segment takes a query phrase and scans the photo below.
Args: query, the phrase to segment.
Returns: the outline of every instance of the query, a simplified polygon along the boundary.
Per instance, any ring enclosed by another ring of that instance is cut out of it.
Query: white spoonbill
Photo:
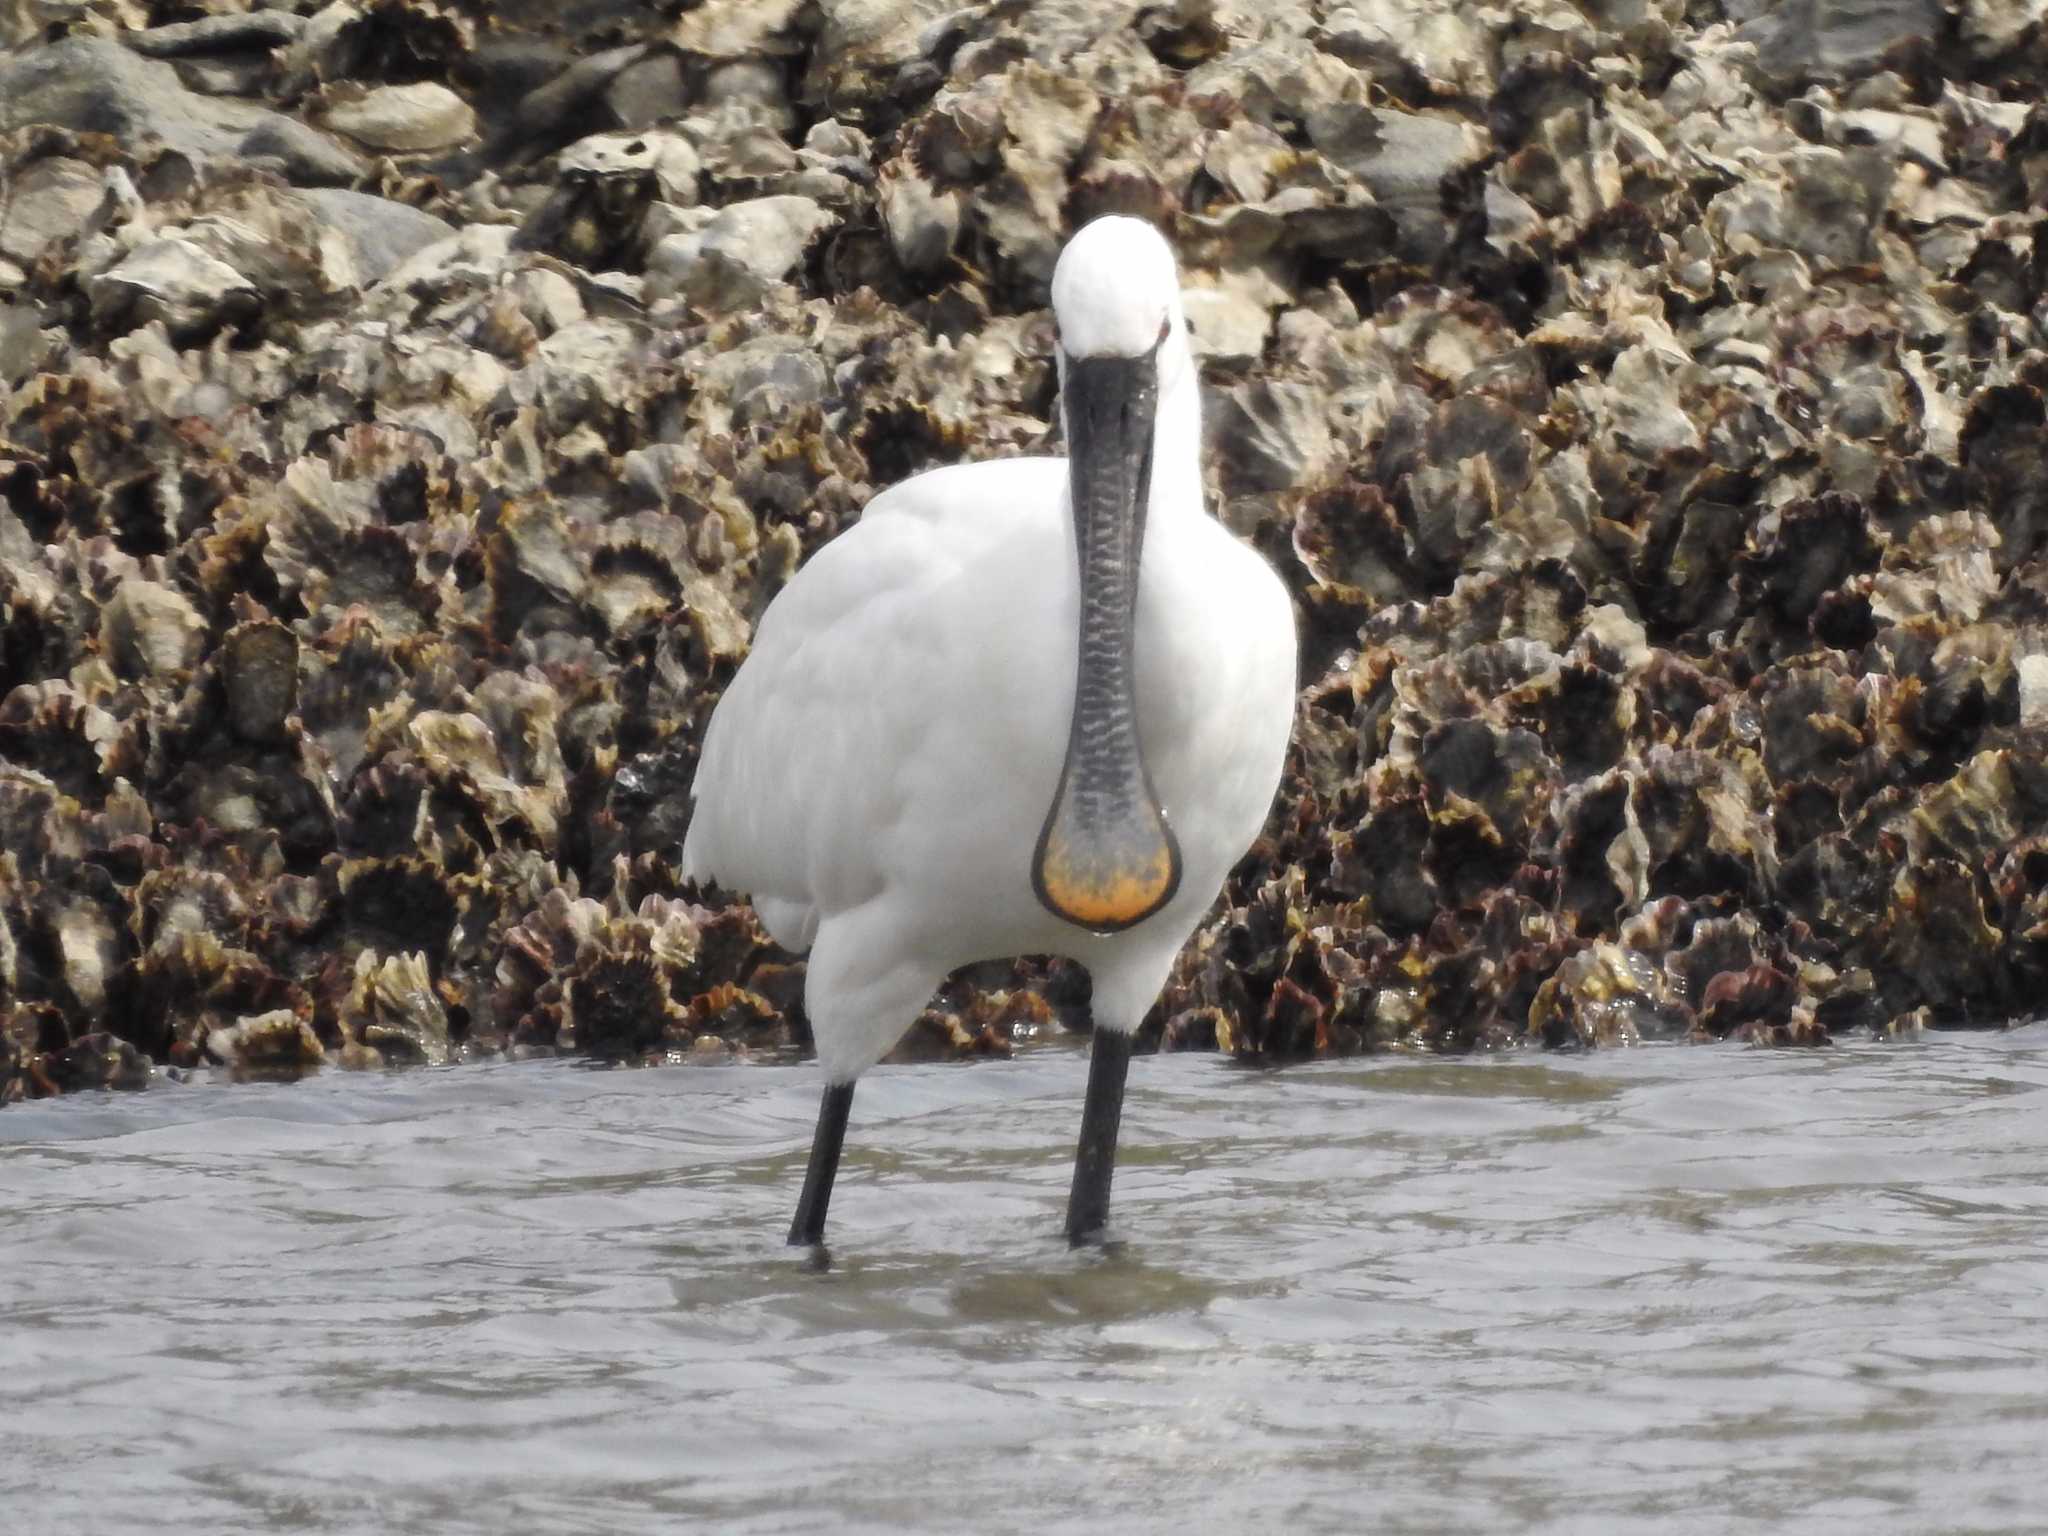
[[[1068,459],[1016,458],[926,471],[880,494],[775,597],[706,732],[682,863],[687,876],[747,892],[777,943],[811,953],[804,997],[827,1082],[790,1243],[821,1242],[856,1078],[901,1037],[951,970],[971,962],[1036,952],[1067,956],[1091,971],[1095,1032],[1066,1231],[1078,1243],[1105,1224],[1131,1039],[1180,949],[1262,827],[1277,788],[1293,719],[1297,647],[1291,601],[1274,571],[1205,512],[1200,460],[1199,388],[1171,249],[1150,225],[1109,216],[1089,224],[1064,248],[1051,283]]]

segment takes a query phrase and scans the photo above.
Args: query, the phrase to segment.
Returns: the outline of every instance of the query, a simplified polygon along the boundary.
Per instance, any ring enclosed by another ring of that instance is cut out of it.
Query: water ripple
[[[1377,1530],[2015,1532],[2039,1529],[2048,1201],[2041,1149],[2048,1027],[2005,1035],[1810,1053],[1653,1049],[1572,1059],[1352,1063],[1253,1073],[1207,1057],[1142,1060],[1134,1070],[1114,1243],[1076,1254],[1057,1238],[1085,1064],[1072,1049],[1035,1050],[1008,1064],[883,1070],[862,1082],[824,1272],[781,1245],[817,1098],[814,1070],[722,1068],[603,1073],[541,1063],[238,1088],[208,1085],[12,1108],[0,1117],[0,1498],[61,1531],[638,1532]]]

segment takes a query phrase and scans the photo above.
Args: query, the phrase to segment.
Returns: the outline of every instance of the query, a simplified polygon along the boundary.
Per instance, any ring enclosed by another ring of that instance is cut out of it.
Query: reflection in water
[[[1071,1251],[1059,1232],[1086,1058],[1052,1046],[1005,1064],[879,1070],[862,1080],[825,1268],[781,1244],[808,1146],[815,1070],[709,1068],[603,1073],[544,1063],[60,1101],[0,1113],[0,1502],[53,1531],[1089,1531],[2039,1531],[2048,1346],[2047,1025],[2005,1035],[1805,1053],[1669,1048],[1566,1059],[1349,1063],[1252,1073],[1213,1058],[1144,1059],[1134,1067],[1112,1242]]]

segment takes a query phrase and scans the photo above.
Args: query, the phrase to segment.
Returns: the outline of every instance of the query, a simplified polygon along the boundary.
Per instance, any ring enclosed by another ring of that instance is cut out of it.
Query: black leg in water
[[[1097,1236],[1106,1224],[1125,1084],[1134,1041],[1130,1033],[1099,1027],[1094,1031],[1089,1076],[1067,1220],[1067,1235],[1071,1243],[1080,1244]]]
[[[829,1204],[839,1162],[854,1089],[853,1081],[825,1086],[803,1188],[788,1240],[791,1246],[814,1246],[822,1241]]]

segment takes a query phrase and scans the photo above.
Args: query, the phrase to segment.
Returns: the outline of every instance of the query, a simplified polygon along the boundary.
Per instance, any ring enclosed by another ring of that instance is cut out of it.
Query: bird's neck
[[[1200,387],[1197,372],[1190,359],[1158,396],[1149,500],[1147,508],[1147,538],[1206,515],[1201,459]]]

